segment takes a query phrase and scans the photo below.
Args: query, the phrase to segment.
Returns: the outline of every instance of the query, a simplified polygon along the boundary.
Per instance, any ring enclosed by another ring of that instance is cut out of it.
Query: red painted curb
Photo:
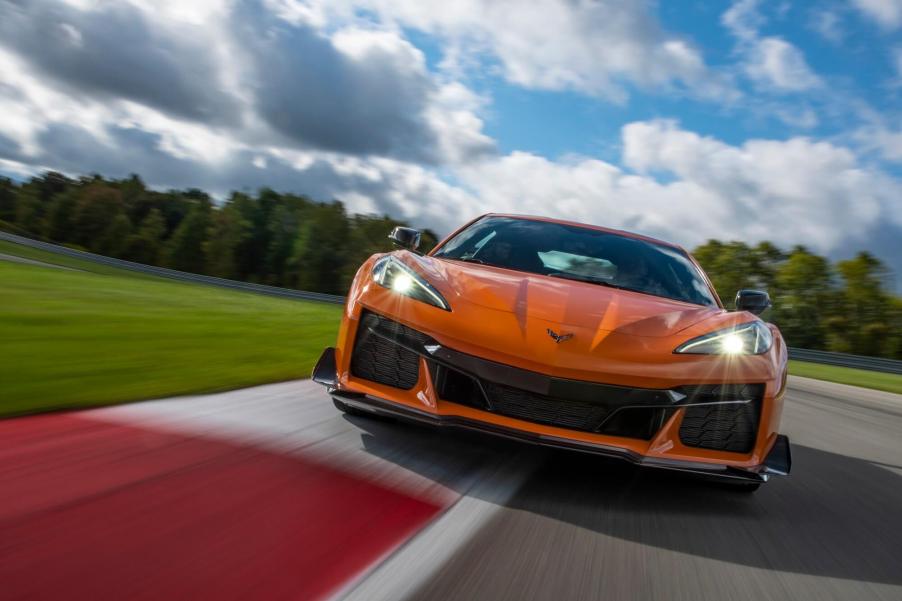
[[[321,597],[341,586],[416,531],[441,510],[439,506],[294,455],[288,456],[227,442],[93,420],[82,415],[60,414],[0,421],[0,560],[0,599],[308,599]]]

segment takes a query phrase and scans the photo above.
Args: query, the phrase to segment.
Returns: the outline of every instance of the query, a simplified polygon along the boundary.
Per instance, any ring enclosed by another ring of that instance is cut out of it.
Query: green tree
[[[116,183],[116,186],[121,192],[126,213],[131,223],[138,224],[142,222],[147,215],[155,207],[158,196],[154,193],[150,193],[142,179],[136,174],[131,174],[129,177]]]
[[[350,220],[349,224],[350,228],[345,263],[342,273],[342,280],[350,282],[360,265],[370,256],[375,253],[389,251],[394,248],[388,237],[389,232],[397,225],[403,224],[386,216],[355,215]]]
[[[16,215],[15,222],[18,227],[32,235],[38,235],[44,230],[44,218],[41,201],[33,189],[28,189],[20,188],[18,195],[16,206]]]
[[[16,186],[11,179],[4,177],[0,177],[0,220],[11,223],[16,221],[17,213],[17,191]]]
[[[227,204],[212,215],[210,228],[207,239],[203,246],[206,263],[206,273],[218,277],[233,279],[238,277],[238,267],[236,254],[244,242],[251,236],[251,224],[243,218],[240,211],[232,204]]]
[[[268,245],[264,258],[264,274],[263,281],[275,285],[285,285],[288,278],[287,274],[288,266],[293,250],[295,242],[299,235],[301,220],[308,207],[309,203],[302,200],[302,204],[297,204],[292,198],[282,198],[270,212],[267,228]]]
[[[785,261],[776,268],[772,293],[774,305],[772,320],[777,323],[790,346],[815,349],[825,348],[826,341],[825,318],[835,303],[835,296],[830,265],[825,258],[811,253],[802,246],[797,246],[789,254]]]
[[[868,355],[879,355],[889,350],[890,328],[890,297],[882,287],[886,274],[886,268],[877,258],[866,252],[860,252],[852,259],[837,262],[837,269],[841,277],[843,285],[839,298],[841,314],[848,324],[846,331],[849,349],[854,353]]]
[[[165,266],[178,270],[196,273],[204,273],[206,259],[204,247],[211,224],[212,207],[210,201],[205,198],[198,201],[178,227],[170,239],[165,251]]]
[[[98,249],[101,254],[118,258],[123,258],[127,249],[129,239],[132,229],[132,225],[125,212],[121,212],[115,216],[101,238]]]
[[[752,249],[744,243],[735,241],[726,243],[715,240],[710,240],[703,245],[696,248],[693,254],[705,270],[722,300],[726,306],[731,307],[734,295],[738,289],[754,287],[755,259]]]
[[[117,189],[100,182],[93,182],[81,189],[77,200],[74,217],[72,222],[73,232],[69,239],[94,252],[102,252],[103,236],[109,229],[113,221],[124,209],[121,193]]]
[[[129,236],[123,258],[148,265],[158,265],[162,246],[162,238],[165,232],[165,223],[161,211],[154,207],[140,223],[136,231]]]
[[[59,172],[47,171],[44,175],[34,178],[30,181],[30,185],[36,190],[41,201],[46,204],[50,202],[52,198],[69,190],[75,182]]]
[[[338,201],[333,203],[317,205],[310,213],[301,230],[301,235],[297,240],[291,262],[293,280],[298,288],[336,294],[343,294],[347,292],[349,281],[343,273],[348,248],[349,223],[342,204]]]
[[[250,226],[250,233],[242,242],[236,252],[237,268],[237,277],[242,280],[257,281],[261,263],[264,255],[260,248],[262,234],[260,228],[265,228],[265,222],[261,218],[261,211],[259,201],[247,194],[239,192],[233,192],[228,202]]]
[[[887,347],[884,356],[897,359],[902,359],[902,298],[894,295],[890,300],[889,315],[890,333],[887,339]]]
[[[51,202],[45,222],[45,229],[44,234],[46,238],[59,243],[69,242],[75,231],[74,220],[77,203],[76,195],[74,189],[56,195]]]
[[[421,242],[419,250],[424,253],[428,253],[437,245],[440,240],[439,236],[432,230],[428,228],[426,228],[421,231]]]
[[[787,255],[772,243],[768,241],[762,241],[753,248],[752,250],[755,285],[757,288],[769,291],[774,287],[777,274],[783,262],[787,260]]]

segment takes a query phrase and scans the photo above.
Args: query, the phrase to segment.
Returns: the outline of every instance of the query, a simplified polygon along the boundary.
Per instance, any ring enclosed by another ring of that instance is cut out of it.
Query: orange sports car
[[[389,236],[400,250],[370,257],[360,268],[350,288],[336,347],[326,349],[314,369],[313,380],[327,386],[337,408],[345,412],[382,414],[442,426],[463,427],[535,443],[624,459],[640,465],[690,472],[733,482],[742,490],[753,491],[772,474],[788,475],[791,462],[788,439],[778,433],[787,373],[787,350],[778,329],[757,316],[771,305],[767,292],[739,290],[734,311],[726,310],[703,271],[685,250],[676,245],[627,232],[545,218],[490,214],[466,224],[425,255],[418,252],[419,231],[398,227]]]

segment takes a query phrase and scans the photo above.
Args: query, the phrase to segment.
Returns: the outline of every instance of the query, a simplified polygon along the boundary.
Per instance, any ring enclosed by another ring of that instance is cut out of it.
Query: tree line
[[[391,217],[348,214],[341,202],[317,202],[301,195],[281,194],[265,187],[254,194],[234,192],[220,205],[199,189],[157,191],[149,189],[137,175],[121,180],[106,179],[98,175],[73,179],[53,171],[21,183],[0,177],[0,229],[117,258],[189,272],[284,287],[344,295],[357,268],[371,254],[391,249],[387,234],[394,226],[406,224]],[[423,231],[421,247],[431,248],[438,241],[433,231]]]
[[[743,288],[754,288],[768,291],[774,306],[762,316],[778,325],[789,345],[796,347],[902,359],[902,299],[888,290],[892,274],[876,257],[866,252],[860,252],[852,258],[833,263],[800,245],[785,252],[768,241],[751,246],[741,242],[725,242],[710,240],[694,250],[693,254],[706,271],[727,306],[733,304],[730,295]]]
[[[117,180],[96,175],[72,179],[54,171],[20,183],[0,177],[0,229],[126,260],[213,276],[326,293],[345,294],[358,266],[371,254],[392,248],[386,236],[392,227],[406,223],[387,216],[349,214],[340,202],[318,202],[301,195],[278,193],[265,187],[254,194],[234,191],[223,203],[215,203],[208,194],[198,189],[159,191],[149,189],[137,175]],[[732,306],[732,294],[741,287],[769,290],[775,306],[763,317],[778,324],[790,346],[902,359],[902,299],[888,291],[889,271],[876,257],[865,252],[835,264],[799,245],[785,252],[767,241],[751,247],[745,243],[711,240],[692,251],[712,280],[727,306]],[[438,240],[434,233],[425,229],[421,248],[428,251]]]

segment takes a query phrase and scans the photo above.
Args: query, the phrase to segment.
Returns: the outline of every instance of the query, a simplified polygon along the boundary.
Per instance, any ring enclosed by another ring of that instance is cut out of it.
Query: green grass
[[[174,282],[59,256],[3,242],[0,251],[90,271],[67,271],[0,260],[0,415],[66,408],[93,406],[181,394],[208,392],[308,376],[323,347],[334,344],[341,312],[340,306],[282,299],[212,287]]]
[[[789,362],[789,371],[793,375],[823,380],[902,394],[902,375],[812,363],[793,360]]]
[[[94,262],[71,257],[2,240],[0,240],[0,253],[13,255],[42,262],[100,274],[155,280],[160,281],[159,277],[139,272],[109,266]]]

